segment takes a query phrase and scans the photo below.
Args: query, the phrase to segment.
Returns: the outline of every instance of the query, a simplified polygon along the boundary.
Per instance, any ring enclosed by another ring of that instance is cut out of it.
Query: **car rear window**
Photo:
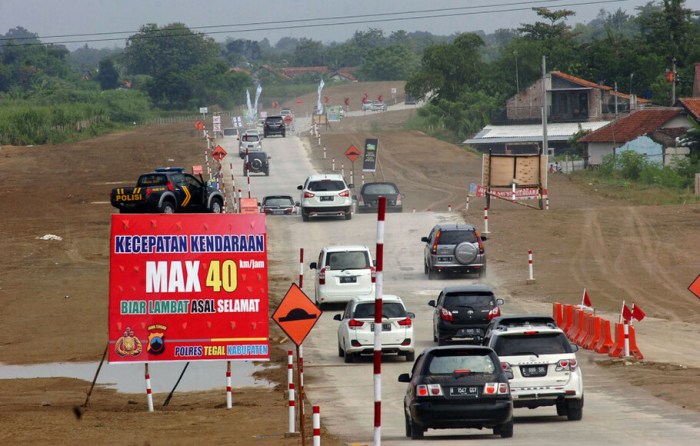
[[[438,355],[432,356],[427,369],[430,374],[452,374],[456,372],[471,373],[494,374],[497,369],[490,355],[486,354],[453,355],[455,354],[445,355]]]
[[[344,181],[334,180],[323,180],[321,181],[311,181],[308,186],[308,190],[311,191],[321,192],[322,191],[340,191],[346,188]]]
[[[244,134],[242,138],[243,141],[254,142],[256,142],[260,140],[260,138],[258,134]]]
[[[469,306],[486,307],[493,306],[494,302],[494,295],[487,293],[482,294],[468,293],[455,293],[453,294],[446,294],[444,301],[444,306],[450,308]]]
[[[166,175],[158,174],[147,174],[139,177],[139,179],[137,182],[137,186],[141,187],[152,186],[162,186],[167,185],[168,179]]]
[[[279,123],[282,121],[282,117],[281,116],[277,116],[275,117],[270,117],[266,118],[265,122],[272,123]]]
[[[383,316],[390,318],[398,318],[407,317],[405,308],[399,302],[383,302],[382,309]],[[354,312],[354,318],[374,318],[375,314],[375,302],[369,302],[367,303],[362,303],[357,305]]]
[[[370,261],[368,253],[365,251],[348,251],[346,252],[330,252],[327,254],[326,265],[332,270],[362,269],[366,269],[370,268]]]
[[[541,334],[525,334],[497,336],[493,346],[494,349],[499,356],[524,355],[533,353],[538,355],[547,354],[551,354],[572,353],[571,345],[563,333],[545,333]]]
[[[376,195],[385,194],[396,194],[397,192],[396,187],[390,184],[370,184],[363,187],[362,193],[367,194],[372,194]]]
[[[279,197],[274,197],[276,198],[271,198],[265,199],[263,204],[267,206],[290,206],[294,204],[293,200],[291,198]]]
[[[456,245],[464,242],[473,243],[477,242],[476,236],[474,232],[470,230],[450,230],[446,231],[441,231],[439,236],[438,243],[445,245]]]

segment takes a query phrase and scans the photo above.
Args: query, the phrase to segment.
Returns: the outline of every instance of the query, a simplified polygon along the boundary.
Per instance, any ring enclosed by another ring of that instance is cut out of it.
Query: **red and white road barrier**
[[[238,192],[238,205],[239,203],[238,211],[239,213],[243,210],[242,209],[240,205],[242,197],[242,191],[239,187]]]
[[[483,233],[485,234],[489,234],[488,225],[488,207],[484,207],[484,229]]]
[[[381,446],[381,363],[382,351],[381,347],[382,327],[383,267],[384,234],[386,203],[386,197],[381,196],[378,201],[377,243],[376,246],[376,262],[375,266],[376,270],[375,311],[375,320],[373,361],[374,369],[374,446]]]
[[[533,269],[533,255],[532,250],[528,250],[528,269],[529,273],[528,278],[528,283],[534,282]]]
[[[320,406],[313,406],[313,414],[312,418],[313,428],[313,446],[320,446],[321,442],[320,421]]]
[[[227,361],[226,382],[226,399],[227,409],[231,409],[232,407],[232,391],[231,368],[231,361]]]
[[[303,288],[303,282],[304,266],[303,261],[304,263],[304,249],[300,248],[300,262],[299,283],[299,288]]]
[[[323,150],[323,158],[325,161],[326,157],[326,148],[324,145]]]
[[[335,158],[333,158],[332,161],[332,171],[335,172]]]
[[[548,197],[546,198],[545,199],[545,210],[549,210],[549,201]]]
[[[289,396],[289,402],[288,400],[289,408],[289,422],[288,429],[289,433],[295,433],[295,390],[294,383],[290,381],[288,390]]]
[[[467,195],[466,200],[465,210],[468,211],[469,209],[470,199],[469,195]]]
[[[448,204],[448,212],[452,212],[452,208],[451,204]]]
[[[251,198],[251,188],[250,175],[248,171],[247,182],[247,188],[248,198]]]
[[[149,412],[154,412],[154,409],[152,393],[151,383],[149,371],[149,366],[147,362],[145,365],[145,373],[146,389],[148,409]]]
[[[516,185],[514,181],[512,184],[511,200],[514,204],[516,201]]]

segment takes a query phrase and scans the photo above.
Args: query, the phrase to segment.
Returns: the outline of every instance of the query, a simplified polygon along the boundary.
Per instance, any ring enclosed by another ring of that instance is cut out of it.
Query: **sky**
[[[611,12],[621,9],[628,14],[637,15],[636,7],[646,4],[651,0],[441,0],[437,1],[411,0],[204,0],[0,0],[0,35],[18,26],[38,35],[43,43],[61,43],[73,50],[86,44],[92,48],[124,47],[126,37],[136,33],[142,25],[152,23],[161,26],[176,22],[183,23],[193,31],[205,33],[221,43],[228,38],[259,40],[267,38],[273,46],[282,37],[308,38],[326,43],[346,41],[357,31],[380,28],[386,36],[397,30],[414,31],[426,31],[436,35],[447,35],[459,32],[483,31],[489,34],[501,28],[516,28],[525,23],[535,23],[537,16],[532,7],[547,7],[553,10],[567,8],[577,13],[566,22],[572,26],[594,20],[601,9]],[[700,0],[685,0],[686,9],[700,10]]]

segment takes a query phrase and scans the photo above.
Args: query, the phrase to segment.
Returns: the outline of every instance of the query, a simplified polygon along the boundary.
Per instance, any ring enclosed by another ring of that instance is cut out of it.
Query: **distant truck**
[[[199,178],[184,172],[183,168],[157,168],[152,172],[143,174],[139,177],[135,187],[120,187],[112,189],[110,197],[111,204],[118,209],[120,213],[163,213],[170,214],[178,212],[222,213],[224,198],[221,192],[204,181],[200,174]]]

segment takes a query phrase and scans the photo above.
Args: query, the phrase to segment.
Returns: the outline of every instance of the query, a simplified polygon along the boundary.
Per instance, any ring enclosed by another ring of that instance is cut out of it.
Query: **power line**
[[[253,28],[231,29],[216,31],[210,31],[202,33],[207,35],[295,29],[373,23],[378,23],[428,19],[489,14],[520,11],[532,9],[535,4],[548,3],[536,7],[549,8],[554,8],[592,5],[597,4],[621,3],[630,0],[597,0],[574,2],[563,0],[534,0],[488,5],[408,11],[341,16],[332,16],[320,18],[311,18],[274,21],[256,22],[241,24],[211,25],[196,27],[188,27],[188,30],[203,30],[217,28],[253,26]],[[46,42],[38,42],[24,43],[20,45],[42,45],[118,41],[127,39],[140,31],[117,31],[109,32],[13,38],[0,37],[0,42],[14,40],[44,39],[101,36],[120,34],[128,34],[130,36]],[[455,11],[472,10],[482,8],[492,8],[519,5],[529,5],[525,7],[463,12]],[[155,38],[188,36],[192,34],[173,32],[156,36],[149,36]],[[410,17],[393,17],[391,16],[426,13],[430,15],[418,15]],[[308,23],[321,21],[335,21],[331,23]],[[550,4],[552,1],[566,3],[561,5]],[[161,32],[169,30],[161,28]],[[300,22],[304,24],[291,25]],[[433,14],[447,12],[443,14]]]

